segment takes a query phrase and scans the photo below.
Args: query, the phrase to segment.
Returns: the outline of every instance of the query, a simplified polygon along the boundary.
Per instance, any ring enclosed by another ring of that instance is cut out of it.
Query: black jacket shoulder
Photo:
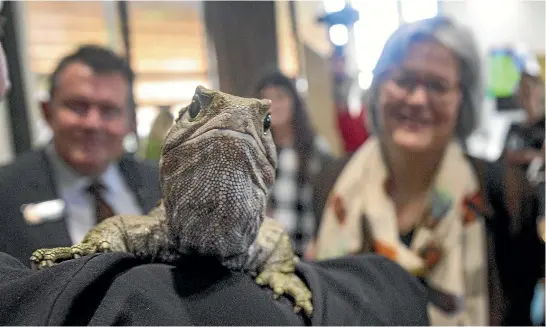
[[[305,325],[305,319],[299,314],[294,313],[292,303],[286,296],[275,301],[271,290],[258,286],[250,275],[230,271],[206,260],[192,260],[183,262],[178,266],[158,264],[143,264],[127,253],[101,254],[69,261],[51,268],[39,271],[30,270],[12,257],[0,252],[0,324],[15,325],[238,325]],[[386,259],[369,255],[332,260],[318,263],[300,263],[297,268],[297,274],[306,281],[313,294],[314,311],[311,323],[315,325],[428,325],[427,309],[425,292],[418,282],[400,267]]]
[[[7,188],[7,187],[20,185],[22,180],[27,180],[29,177],[29,172],[39,172],[47,174],[49,173],[49,164],[43,151],[34,150],[26,152],[19,155],[10,163],[0,166],[0,188]]]
[[[298,265],[298,269],[305,278],[314,293],[313,300],[317,314],[312,321],[313,325],[388,325],[419,326],[430,325],[427,310],[428,297],[426,289],[417,279],[396,263],[382,256],[371,254],[365,254],[347,257],[343,257],[312,263],[302,263]]]

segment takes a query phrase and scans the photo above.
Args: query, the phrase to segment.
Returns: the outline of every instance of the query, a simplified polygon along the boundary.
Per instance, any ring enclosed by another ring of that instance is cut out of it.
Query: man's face
[[[89,67],[83,63],[75,62],[70,64],[59,74],[55,90],[49,103],[44,106],[44,115],[53,132],[53,140],[57,153],[74,169],[82,175],[96,175],[104,171],[110,162],[118,159],[123,154],[123,140],[129,131],[129,117],[127,105],[128,89],[128,82],[121,73],[115,73],[97,74]]]

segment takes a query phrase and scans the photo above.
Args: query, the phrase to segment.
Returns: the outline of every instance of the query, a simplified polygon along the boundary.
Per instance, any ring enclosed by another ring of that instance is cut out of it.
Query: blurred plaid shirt
[[[313,239],[316,227],[316,219],[313,212],[312,186],[310,181],[301,186],[298,182],[298,175],[300,167],[298,155],[294,148],[282,148],[278,147],[278,163],[276,181],[269,194],[268,205],[268,215],[273,218],[277,219],[284,227],[290,236],[294,245],[294,249],[296,254],[301,257],[304,253],[309,242]],[[319,137],[315,138],[313,155],[310,160],[309,167],[311,176],[314,176],[320,172],[326,160],[330,159],[330,153],[328,145]]]

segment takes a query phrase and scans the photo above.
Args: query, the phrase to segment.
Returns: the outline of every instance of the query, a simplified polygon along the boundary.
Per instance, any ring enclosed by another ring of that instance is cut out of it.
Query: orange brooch
[[[339,224],[342,225],[345,223],[346,219],[346,212],[341,196],[338,194],[334,194],[332,198],[332,201],[331,205],[333,206],[333,210]]]
[[[465,197],[462,202],[462,211],[463,225],[465,226],[470,224],[477,220],[481,213],[485,211],[484,207],[484,203],[480,193],[478,192],[473,195]]]
[[[420,255],[424,262],[427,271],[428,271],[435,267],[436,265],[440,260],[442,256],[442,252],[440,248],[434,242],[430,242],[429,244],[424,247],[420,250]]]

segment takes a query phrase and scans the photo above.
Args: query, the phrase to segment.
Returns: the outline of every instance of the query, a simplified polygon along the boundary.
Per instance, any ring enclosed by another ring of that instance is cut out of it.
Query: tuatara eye
[[[194,119],[199,113],[201,109],[201,106],[199,100],[196,96],[194,96],[190,105],[188,109],[189,114],[191,119]]]
[[[264,133],[268,132],[271,126],[271,117],[269,113],[265,116],[263,124],[264,129]]]

